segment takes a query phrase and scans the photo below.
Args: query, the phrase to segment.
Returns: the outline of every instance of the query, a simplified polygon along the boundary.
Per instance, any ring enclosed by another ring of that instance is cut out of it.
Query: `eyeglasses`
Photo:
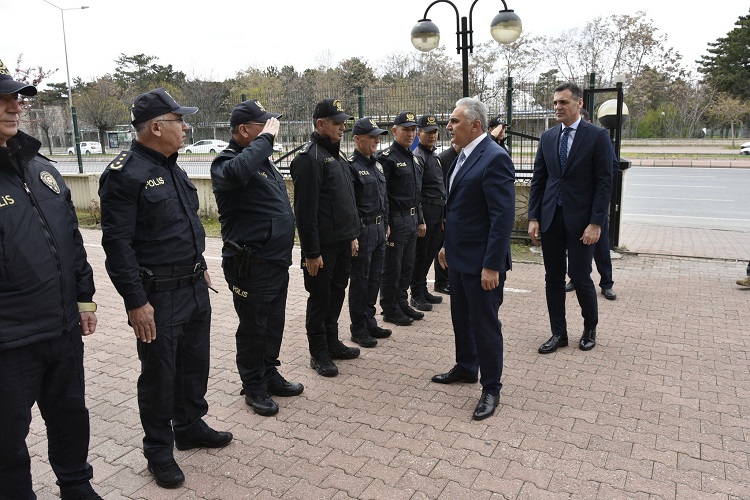
[[[165,122],[180,122],[185,123],[184,117],[182,116],[178,117],[180,118],[174,119],[164,119],[156,120],[154,121]]]
[[[264,126],[267,124],[264,122],[251,122],[253,121],[244,123],[246,125],[255,125]]]

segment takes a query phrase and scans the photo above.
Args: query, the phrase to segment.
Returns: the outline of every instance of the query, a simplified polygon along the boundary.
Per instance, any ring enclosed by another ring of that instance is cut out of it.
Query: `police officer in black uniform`
[[[290,167],[294,183],[294,208],[301,249],[305,288],[309,293],[306,315],[306,327],[311,357],[310,366],[323,376],[332,377],[339,373],[333,359],[353,359],[360,355],[359,349],[346,346],[338,339],[338,320],[343,304],[351,267],[351,258],[357,253],[360,224],[356,206],[352,177],[348,162],[339,149],[346,121],[353,118],[344,112],[339,99],[325,99],[316,104],[313,115],[315,131],[311,134],[311,140],[293,160]]]
[[[97,321],[95,313],[93,271],[88,263],[69,189],[58,171],[39,151],[42,143],[18,129],[22,109],[19,95],[34,96],[38,92],[34,86],[13,80],[6,66],[0,60],[0,226],[2,262],[0,283],[0,427],[0,499],[36,499],[32,487],[31,462],[26,441],[32,418],[32,406],[36,403],[46,425],[49,464],[56,476],[62,499],[102,500],[89,484],[94,472],[87,460],[90,434],[89,414],[85,404],[83,355],[84,347],[81,337],[94,333]]]
[[[450,289],[449,276],[447,270],[442,268],[436,256],[433,267],[435,278],[434,290],[439,293],[450,294]],[[450,146],[442,151],[438,156],[440,160],[443,171],[443,184],[447,186],[447,174],[451,166],[458,156],[461,148],[458,148],[451,142]],[[442,248],[442,238],[440,246]],[[444,232],[444,223],[442,226]]]
[[[277,369],[285,321],[285,310],[294,237],[294,217],[283,177],[269,159],[273,152],[273,143],[279,129],[279,114],[266,111],[256,99],[241,102],[229,115],[232,137],[227,148],[214,159],[211,166],[212,185],[220,215],[222,237],[224,241],[222,265],[239,320],[236,336],[237,355],[236,360],[246,402],[258,414],[268,416],[278,414],[279,407],[269,394],[280,396],[296,396],[303,392],[303,384],[286,381]]]
[[[432,304],[442,303],[442,297],[430,294],[427,288],[427,274],[442,245],[443,235],[443,222],[446,197],[446,190],[443,175],[443,167],[435,151],[435,146],[438,139],[438,127],[437,118],[430,114],[420,116],[417,129],[419,142],[413,154],[420,159],[423,166],[421,198],[421,203],[426,229],[425,236],[417,239],[415,263],[411,286],[411,304],[419,310],[428,311],[432,309]]]
[[[106,255],[106,269],[115,287],[124,300],[129,322],[136,336],[141,372],[138,382],[138,399],[141,422],[145,432],[143,443],[149,470],[160,487],[175,488],[184,482],[184,476],[173,456],[173,447],[184,450],[200,447],[215,448],[226,446],[232,439],[231,433],[212,430],[202,419],[209,409],[205,396],[209,369],[211,308],[208,295],[209,278],[204,259],[205,233],[197,213],[199,207],[196,188],[176,162],[188,128],[183,116],[197,112],[199,108],[179,106],[163,87],[137,96],[130,111],[136,135],[129,151],[124,152],[109,164],[100,179],[102,242]]]
[[[382,167],[372,155],[378,150],[381,135],[386,135],[387,131],[379,127],[372,117],[358,119],[353,128],[353,135],[355,142],[355,150],[349,160],[354,180],[354,188],[361,226],[358,238],[359,250],[352,260],[349,296],[349,308],[351,320],[351,340],[364,347],[376,347],[378,338],[385,338],[391,335],[391,330],[379,327],[375,318],[375,307],[381,283],[387,233],[387,219],[388,209],[385,178]]]
[[[423,313],[415,310],[409,306],[407,292],[413,275],[417,236],[424,236],[426,229],[420,204],[422,166],[409,149],[416,136],[416,118],[413,112],[403,111],[396,117],[392,131],[395,139],[390,146],[379,153],[376,157],[383,167],[388,195],[390,234],[388,240],[380,294],[380,303],[385,321],[403,326],[407,326],[424,317]]]

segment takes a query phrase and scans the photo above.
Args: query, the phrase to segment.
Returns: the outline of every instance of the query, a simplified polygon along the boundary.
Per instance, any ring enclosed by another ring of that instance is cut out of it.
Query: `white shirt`
[[[482,140],[487,137],[487,133],[483,133],[466,146],[462,151],[465,157],[464,164],[466,162],[473,151]],[[448,185],[449,192],[452,187],[453,181],[459,169],[455,167],[449,179],[449,187]]]

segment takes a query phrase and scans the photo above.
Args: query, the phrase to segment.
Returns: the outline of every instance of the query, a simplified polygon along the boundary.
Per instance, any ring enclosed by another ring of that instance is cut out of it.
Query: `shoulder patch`
[[[310,150],[314,142],[310,141],[301,146],[300,153],[308,153]]]
[[[132,156],[132,151],[122,151],[107,167],[107,169],[112,170],[121,170],[127,162]]]
[[[347,160],[350,164],[351,163],[354,161],[355,157],[353,154],[351,155],[347,158]]]
[[[345,154],[340,151],[339,152],[339,159],[345,161],[343,162],[347,162],[352,161],[348,159]],[[353,159],[353,154],[352,157]]]
[[[392,151],[392,148],[389,146],[380,152],[380,155],[383,156],[389,156]]]

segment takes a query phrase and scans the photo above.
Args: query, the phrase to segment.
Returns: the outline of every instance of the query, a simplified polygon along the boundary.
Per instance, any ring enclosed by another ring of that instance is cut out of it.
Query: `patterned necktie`
[[[565,171],[568,153],[568,138],[570,133],[573,129],[570,127],[565,127],[561,136],[560,143],[560,149],[559,156],[560,154],[560,159],[561,173]]]
[[[463,149],[458,157],[457,162],[452,175],[450,179],[449,190],[452,188],[453,181],[457,175],[466,158],[465,151],[464,153]]]
[[[559,158],[560,162],[561,174],[563,174],[565,170],[567,161],[568,151],[568,138],[570,133],[573,129],[570,127],[565,127],[561,136],[560,141]],[[558,206],[562,206],[562,193],[560,192],[558,196],[557,203]]]

